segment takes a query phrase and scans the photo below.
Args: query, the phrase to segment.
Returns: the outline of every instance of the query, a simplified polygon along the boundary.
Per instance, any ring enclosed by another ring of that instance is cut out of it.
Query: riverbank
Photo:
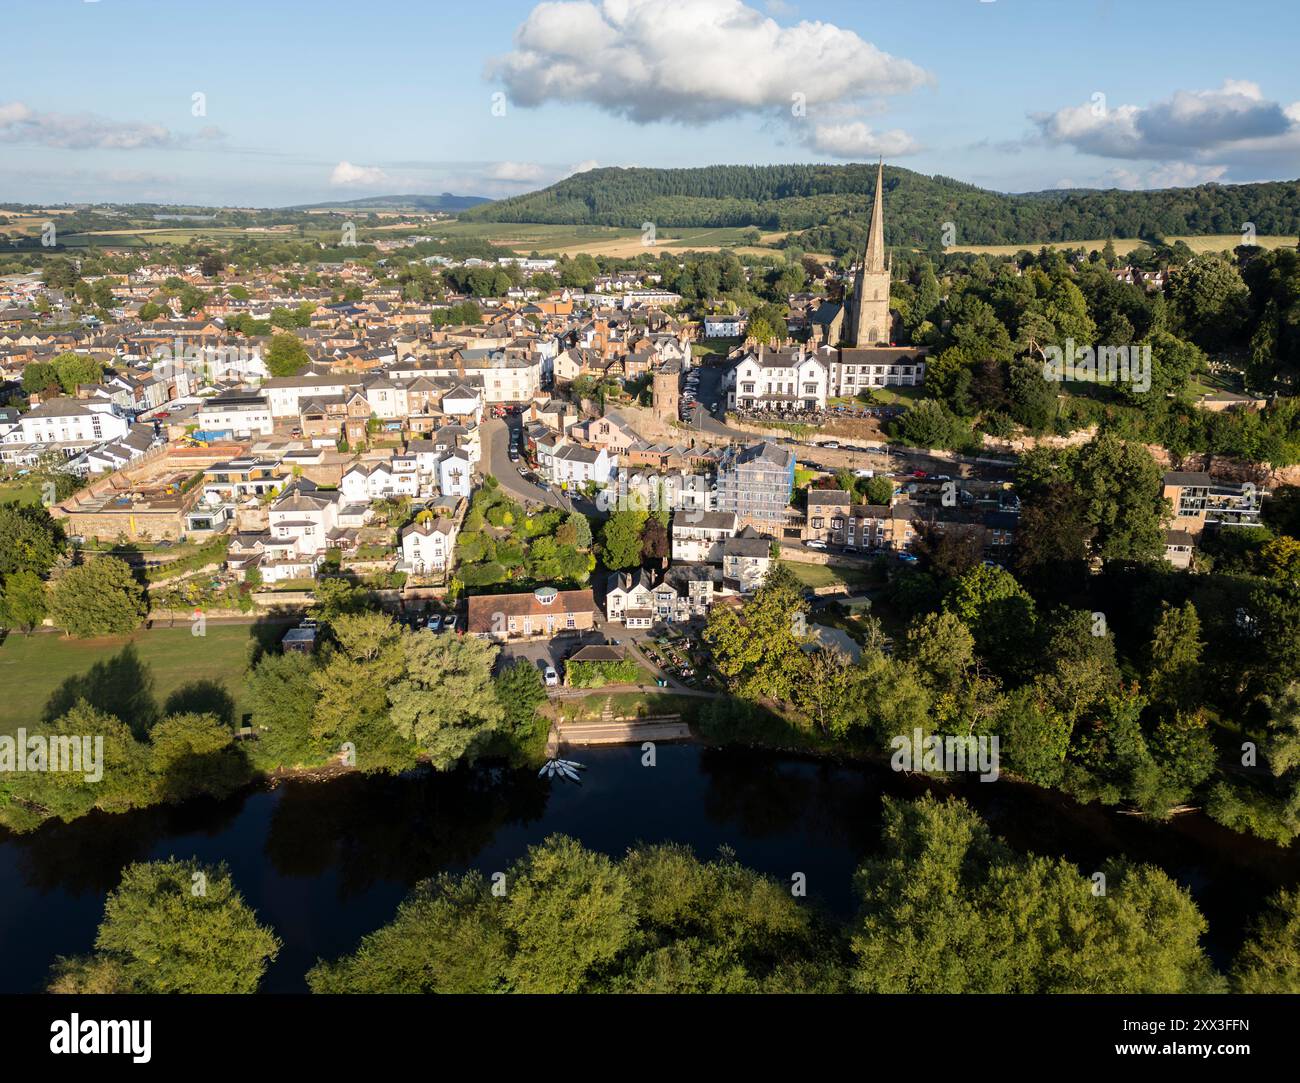
[[[286,941],[264,985],[271,992],[298,991],[315,960],[353,951],[362,936],[387,923],[411,887],[432,875],[477,870],[490,878],[551,834],[569,834],[590,848],[617,858],[639,842],[679,842],[706,860],[726,846],[740,863],[786,883],[796,871],[806,878],[809,901],[844,919],[856,911],[853,872],[865,857],[879,851],[883,795],[913,799],[926,792],[957,793],[1018,851],[1067,858],[1087,875],[1117,856],[1160,866],[1190,891],[1210,924],[1207,947],[1221,964],[1236,952],[1243,930],[1275,888],[1300,882],[1300,858],[1179,817],[1175,824],[1150,824],[1092,806],[1075,807],[1060,795],[1017,784],[954,783],[893,772],[886,765],[689,742],[660,744],[652,765],[637,746],[583,749],[581,783],[539,778],[534,768],[485,765],[448,772],[420,769],[395,777],[344,770],[328,778],[288,778],[220,800],[202,799],[111,816],[96,813],[70,824],[51,823],[25,836],[0,834],[0,947],[7,961],[0,982],[6,992],[40,989],[54,956],[90,950],[106,893],[115,887],[126,863],[172,856],[226,863],[248,902]]]

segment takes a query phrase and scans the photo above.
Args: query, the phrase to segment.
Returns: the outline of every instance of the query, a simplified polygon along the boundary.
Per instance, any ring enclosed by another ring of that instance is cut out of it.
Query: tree
[[[1025,656],[1024,648],[1032,636],[1037,621],[1033,600],[1010,573],[1000,567],[979,565],[957,578],[944,602],[944,608],[958,616],[974,636],[979,653],[1002,672],[1024,664]]]
[[[251,776],[246,762],[236,746],[229,726],[214,714],[185,712],[168,715],[153,726],[149,736],[151,751],[150,769],[157,779],[157,799],[164,802],[179,802],[200,794],[223,797],[247,783]]]
[[[1023,489],[1021,514],[1015,536],[1017,569],[1033,582],[1046,585],[1077,581],[1086,571],[1090,544],[1097,528],[1090,520],[1084,499],[1068,481],[1059,480],[1040,486]]]
[[[892,503],[894,487],[892,479],[883,475],[879,475],[866,480],[864,496],[868,504],[878,506],[888,506]]]
[[[108,895],[95,943],[95,959],[56,963],[55,978],[68,991],[90,991],[83,988],[67,989],[68,980],[79,973],[83,980],[108,967],[121,987],[135,993],[255,993],[268,964],[277,957],[281,943],[269,927],[263,926],[234,887],[225,864],[214,866],[173,859],[126,866],[118,887]]]
[[[491,672],[498,648],[484,639],[423,633],[404,636],[405,676],[394,684],[390,692],[392,722],[401,736],[427,752],[434,767],[444,771],[464,760],[472,761],[503,720],[505,712],[492,683]]]
[[[1282,889],[1269,899],[1265,911],[1256,918],[1238,955],[1233,970],[1234,985],[1237,991],[1245,993],[1300,993],[1300,891]]]
[[[19,628],[28,633],[43,621],[47,612],[46,586],[37,574],[31,571],[18,571],[5,578],[0,599],[0,619],[10,626]]]
[[[34,362],[25,366],[22,375],[22,388],[28,395],[54,390],[60,390],[59,374],[54,365],[46,362]]]
[[[541,674],[538,668],[530,659],[520,658],[504,668],[494,681],[494,690],[502,711],[503,722],[517,740],[526,740],[535,734],[538,724],[537,709],[547,697]]]
[[[1171,277],[1167,290],[1170,309],[1185,334],[1204,349],[1217,349],[1235,342],[1243,323],[1248,292],[1241,275],[1232,264],[1216,254],[1206,254],[1192,259],[1176,274]]]
[[[31,571],[42,577],[47,575],[66,546],[64,531],[44,507],[27,506],[15,504],[0,504],[0,575],[6,576],[18,571]]]
[[[50,601],[50,614],[56,626],[63,628],[67,634],[83,638],[104,635],[125,635],[139,627],[148,611],[144,588],[137,582],[126,562],[114,557],[102,556],[70,569],[54,583]]]
[[[937,690],[953,690],[973,664],[975,641],[970,631],[957,615],[947,611],[927,614],[913,621],[907,632],[907,655],[928,685]]]
[[[296,375],[304,367],[310,363],[310,357],[303,342],[295,335],[287,333],[278,333],[273,336],[270,344],[267,348],[264,359],[269,373],[274,377],[283,377]]]
[[[1178,707],[1189,708],[1199,702],[1201,655],[1204,644],[1200,638],[1200,621],[1195,606],[1187,601],[1179,608],[1162,601],[1160,615],[1153,631],[1147,654],[1147,680],[1151,699]]]
[[[1161,470],[1147,450],[1139,444],[1126,442],[1109,432],[1102,432],[1079,450],[1072,463],[1075,488],[1083,499],[1086,518],[1095,531],[1092,547],[1095,554],[1105,560],[1155,561],[1163,555],[1163,530],[1164,502],[1161,493]]]
[[[849,695],[859,674],[852,665],[848,655],[838,648],[821,648],[810,655],[801,678],[793,689],[794,703],[815,721],[824,733],[829,735],[833,731],[842,732],[849,708]]]
[[[800,641],[804,634],[804,617],[807,607],[798,584],[788,569],[779,563],[773,565],[764,583],[745,604],[740,615],[730,606],[713,606],[702,636],[711,648],[715,665],[735,695],[752,699],[768,696],[777,700],[788,700],[804,664]]]
[[[836,991],[842,988],[833,932],[784,886],[741,866],[728,856],[704,864],[684,845],[637,846],[618,861],[591,852],[568,838],[552,836],[503,873],[508,890],[500,898],[477,870],[458,878],[443,875],[419,885],[400,906],[394,921],[364,938],[357,952],[331,963],[319,963],[307,976],[313,992],[427,993],[438,992],[693,992]]]
[[[1198,942],[1207,925],[1187,892],[1156,868],[1115,863],[1105,866],[1106,896],[1094,896],[1092,881],[1067,861],[1013,853],[967,805],[952,798],[942,803],[928,795],[913,803],[884,798],[883,851],[860,866],[855,883],[863,903],[850,940],[856,962],[849,979],[862,992],[952,993],[973,992],[1205,992],[1223,988]]]
[[[671,549],[668,531],[664,524],[654,517],[650,517],[645,524],[642,531],[642,553],[644,559],[659,561],[668,558]]]
[[[88,356],[69,351],[54,357],[52,364],[57,374],[59,385],[66,394],[74,393],[78,385],[99,383],[104,371],[104,364]]]
[[[322,663],[311,675],[318,694],[312,728],[312,738],[324,741],[351,740],[358,745],[358,756],[377,754],[382,746],[381,736],[393,732],[389,720],[389,691],[404,674],[403,632],[386,614],[363,612],[339,615],[330,626],[337,643],[326,651]],[[358,733],[369,733],[370,740],[362,743],[356,740]]]
[[[636,510],[623,510],[612,513],[602,529],[602,559],[606,567],[612,570],[639,567],[642,561],[642,534],[649,517],[647,512]]]
[[[257,759],[271,767],[304,765],[323,758],[325,746],[313,738],[312,727],[319,691],[312,678],[316,667],[312,657],[298,652],[267,653],[249,672],[245,685],[244,702],[251,715],[251,723],[259,735],[253,751]]]
[[[1300,582],[1300,539],[1284,535],[1269,538],[1260,551],[1260,558],[1264,571],[1269,577],[1294,583]]]
[[[590,523],[586,516],[579,512],[573,512],[565,519],[565,525],[572,526],[574,533],[574,539],[572,544],[581,549],[588,549],[592,546],[593,538]]]

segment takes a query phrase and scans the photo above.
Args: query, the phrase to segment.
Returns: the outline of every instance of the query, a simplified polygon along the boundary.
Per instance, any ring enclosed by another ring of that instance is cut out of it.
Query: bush
[[[635,661],[628,659],[618,661],[604,662],[566,662],[566,680],[569,686],[577,688],[596,688],[611,684],[633,684],[638,683],[642,675],[640,667]]]

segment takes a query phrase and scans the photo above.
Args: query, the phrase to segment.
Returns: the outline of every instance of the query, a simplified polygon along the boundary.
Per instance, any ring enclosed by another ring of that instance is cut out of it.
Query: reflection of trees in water
[[[147,859],[158,844],[179,835],[200,833],[210,837],[226,832],[241,812],[248,795],[244,793],[222,801],[202,799],[175,806],[158,806],[112,815],[96,811],[71,822],[50,821],[33,832],[20,835],[0,835],[0,843],[15,849],[17,868],[26,884],[40,891],[63,891],[73,896],[106,892],[118,886],[122,869],[129,863]],[[231,850],[240,844],[232,842]]]
[[[337,867],[342,898],[358,894],[380,880],[412,884],[447,867],[468,865],[504,825],[538,821],[544,814],[550,788],[532,772],[481,768],[442,773],[418,771],[399,776],[346,777],[326,784],[290,783],[281,788],[264,851],[279,873],[288,876],[314,876]]]
[[[701,749],[699,764],[708,781],[703,810],[713,823],[724,824],[748,838],[768,838],[798,830],[810,845],[843,845],[853,852],[864,853],[877,849],[879,841],[881,779],[878,772],[810,760],[799,760],[759,750]]]

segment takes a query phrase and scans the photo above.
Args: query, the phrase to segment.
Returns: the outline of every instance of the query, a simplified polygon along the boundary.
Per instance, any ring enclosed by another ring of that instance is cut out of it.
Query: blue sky
[[[136,200],[264,206],[402,192],[508,195],[537,188],[591,165],[679,166],[724,163],[887,161],[1009,192],[1068,186],[1137,188],[1300,177],[1300,4],[1290,1],[1112,0],[598,0],[555,3],[491,0],[476,5],[406,0],[185,3],[138,0],[6,0],[2,22],[8,47],[0,74],[0,202]]]

